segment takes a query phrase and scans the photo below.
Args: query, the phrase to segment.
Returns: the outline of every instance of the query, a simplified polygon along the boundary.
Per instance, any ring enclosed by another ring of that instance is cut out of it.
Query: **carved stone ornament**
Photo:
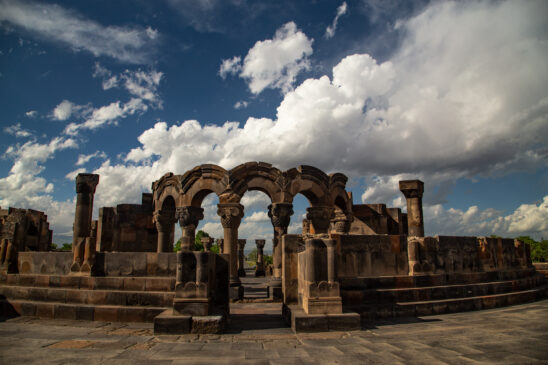
[[[287,228],[290,222],[290,216],[294,213],[293,209],[293,205],[290,203],[275,203],[268,206],[268,215],[274,227]]]
[[[241,219],[244,214],[244,208],[241,204],[235,203],[229,204],[218,204],[218,208],[217,213],[220,217],[223,228],[236,228],[240,225]]]
[[[317,233],[325,232],[328,230],[331,219],[334,213],[334,208],[325,206],[317,206],[315,207],[311,207],[307,208],[307,216],[306,214],[307,219],[311,221],[313,226]]]
[[[204,209],[200,207],[188,206],[184,206],[176,208],[176,216],[179,221],[180,227],[186,227],[192,225],[195,227],[197,227],[200,220],[202,220],[204,217],[203,213]]]
[[[95,174],[85,174],[79,173],[76,178],[76,193],[93,194],[95,193],[95,189],[99,182],[99,175]]]

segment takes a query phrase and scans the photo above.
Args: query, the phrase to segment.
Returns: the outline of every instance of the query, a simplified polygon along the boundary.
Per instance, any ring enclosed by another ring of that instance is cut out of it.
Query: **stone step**
[[[0,287],[0,294],[9,299],[65,303],[94,305],[98,304],[105,305],[140,306],[170,307],[173,303],[174,293],[162,291],[145,291],[111,290],[87,289],[22,286],[10,286],[4,285]]]
[[[448,285],[469,284],[486,282],[515,280],[536,275],[535,267],[531,268],[515,270],[482,272],[456,273],[435,274],[411,276],[405,275],[395,276],[340,278],[341,288],[350,289],[410,288],[421,287],[427,287]]]
[[[95,277],[83,276],[61,275],[35,274],[8,274],[0,284],[40,287],[53,287],[109,290],[152,291],[174,291],[175,281],[175,277],[124,277],[120,276],[106,277]]]
[[[454,298],[450,299],[400,303],[381,305],[374,305],[362,306],[354,309],[361,313],[362,320],[385,319],[404,317],[417,317],[429,315],[434,315],[475,310],[488,309],[531,302],[546,298],[548,291],[548,286],[544,285],[533,289],[507,293],[491,295],[463,298]]]
[[[8,317],[19,316],[34,316],[42,318],[98,321],[113,322],[152,322],[155,317],[169,308],[163,307],[122,306],[110,305],[89,305],[68,303],[46,302],[23,300],[0,299],[0,316]]]
[[[545,283],[545,278],[541,275],[536,275],[515,280],[507,281],[499,281],[469,284],[451,285],[433,286],[429,287],[377,289],[355,290],[341,289],[341,294],[343,302],[351,305],[356,304],[395,303],[450,299],[453,298],[461,298],[500,294],[531,289],[541,286]]]

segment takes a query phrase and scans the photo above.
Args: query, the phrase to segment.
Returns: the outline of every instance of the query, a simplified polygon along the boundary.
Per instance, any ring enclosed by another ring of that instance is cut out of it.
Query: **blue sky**
[[[396,186],[399,179],[420,178],[425,182],[424,208],[427,234],[485,235],[493,233],[509,237],[525,234],[539,238],[548,236],[548,67],[548,43],[547,2],[469,1],[286,1],[268,2],[241,0],[92,1],[0,1],[0,150],[0,205],[44,210],[48,215],[56,242],[70,241],[74,204],[74,177],[77,172],[93,172],[101,175],[94,208],[140,201],[141,192],[150,190],[151,183],[168,171],[180,174],[201,163],[216,163],[227,169],[248,161],[266,161],[284,170],[302,164],[348,175],[355,204],[383,202],[404,208],[404,201]],[[267,196],[250,192],[243,197],[247,212],[239,232],[243,238],[271,238],[272,228],[266,216]],[[198,227],[220,237],[222,229],[215,213],[216,198],[211,195],[203,204],[207,215]],[[297,197],[290,231],[298,232],[307,203],[304,197]]]

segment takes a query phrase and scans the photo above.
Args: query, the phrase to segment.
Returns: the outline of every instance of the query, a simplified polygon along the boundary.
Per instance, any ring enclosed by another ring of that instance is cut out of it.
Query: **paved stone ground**
[[[451,314],[390,322],[378,322],[367,325],[362,331],[304,334],[294,335],[288,328],[283,327],[274,303],[237,304],[233,308],[234,315],[229,333],[219,335],[152,336],[152,324],[127,324],[79,321],[49,320],[26,317],[0,320],[0,364],[192,364],[209,363],[232,364],[400,364],[548,364],[548,299],[540,302],[491,310]]]

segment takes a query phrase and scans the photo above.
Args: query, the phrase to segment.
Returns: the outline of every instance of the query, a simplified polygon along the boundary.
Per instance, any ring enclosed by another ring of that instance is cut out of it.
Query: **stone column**
[[[327,250],[327,273],[328,283],[333,284],[336,280],[336,262],[335,251],[336,241],[332,239],[327,239],[329,240],[324,240]]]
[[[85,174],[79,173],[76,178],[76,190],[77,196],[76,201],[75,216],[73,228],[73,233],[72,248],[74,256],[73,263],[71,267],[71,271],[75,272],[79,271],[84,259],[85,238],[89,237],[91,225],[93,208],[93,201],[96,188],[99,182],[99,175],[95,174]]]
[[[166,212],[159,210],[154,213],[153,217],[156,227],[158,234],[158,241],[157,252],[170,252],[172,249],[171,234],[174,227],[174,223],[176,222],[175,213],[171,211]]]
[[[214,240],[213,238],[209,237],[202,237],[201,240],[204,250],[204,252],[210,252],[212,244],[213,244]]]
[[[287,229],[290,222],[290,217],[294,212],[292,203],[274,203],[268,206],[268,214],[274,227],[273,244],[273,270],[270,282],[270,289],[273,298],[283,298],[282,289],[282,285],[281,281],[282,277],[282,262],[281,239],[282,235],[287,234]]]
[[[218,209],[217,214],[220,216],[222,225],[224,230],[224,249],[223,253],[229,254],[229,291],[230,299],[239,299],[243,296],[243,292],[238,274],[237,248],[238,232],[238,228],[244,213],[244,207],[238,203],[227,203],[223,204],[218,204]]]
[[[181,244],[181,250],[194,250],[195,234],[196,227],[198,226],[199,221],[204,218],[203,212],[203,208],[199,207],[189,206],[177,207],[176,215],[180,225],[182,231]]]
[[[238,239],[238,276],[241,277],[245,277],[246,275],[244,264],[244,257],[245,259],[244,251],[246,240],[244,239]]]
[[[255,242],[256,242],[257,252],[257,259],[256,264],[255,277],[258,277],[265,276],[264,265],[264,260],[263,249],[265,245],[265,240],[263,239],[256,239]]]
[[[216,242],[219,248],[219,253],[224,253],[224,239],[216,239]]]
[[[315,206],[307,208],[306,218],[311,222],[315,234],[328,233],[330,222],[333,217],[334,213],[334,208],[326,206]]]
[[[424,237],[424,225],[422,203],[422,199],[424,188],[424,183],[419,180],[408,180],[404,181],[399,181],[399,190],[404,194],[407,202],[408,228],[408,236]]]
[[[347,215],[342,212],[337,212],[335,216],[331,221],[333,225],[333,230],[338,234],[348,234],[350,230],[351,224],[353,220],[353,217],[351,213]]]

